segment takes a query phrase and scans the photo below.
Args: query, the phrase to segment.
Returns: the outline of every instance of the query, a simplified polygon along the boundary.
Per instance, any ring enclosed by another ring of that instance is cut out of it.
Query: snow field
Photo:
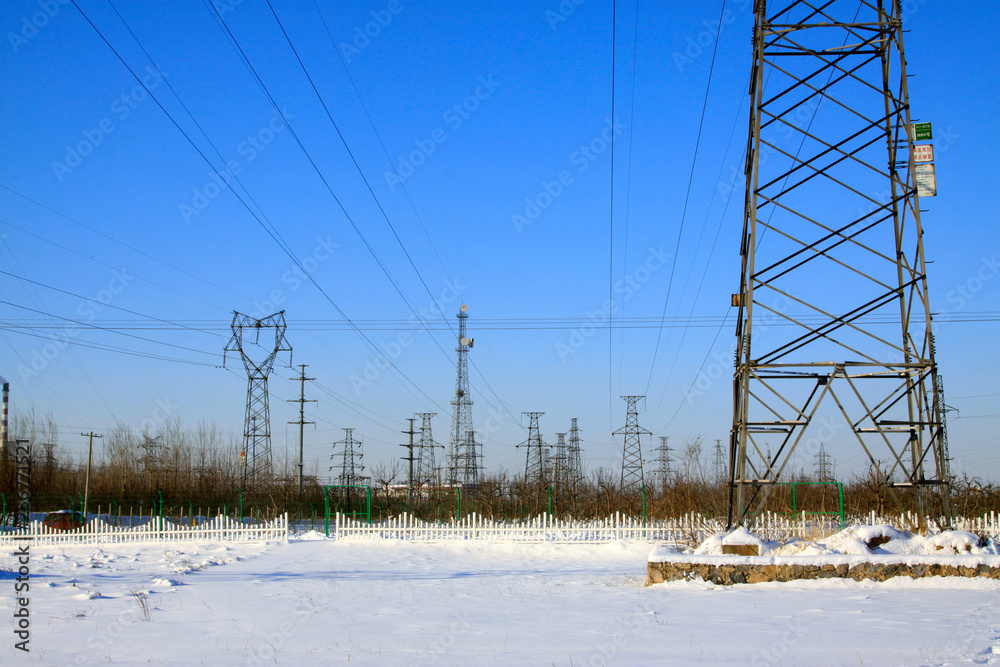
[[[1000,582],[975,579],[896,579],[883,583],[830,580],[720,587],[696,580],[644,586],[650,543],[624,542],[596,545],[474,542],[432,543],[385,541],[336,542],[312,536],[286,543],[253,544],[187,543],[93,547],[32,547],[31,654],[14,651],[12,632],[0,650],[2,664],[71,664],[258,665],[291,664],[434,665],[871,664],[963,664],[1000,662]],[[0,577],[0,613],[9,618],[14,608],[12,579]],[[10,568],[9,551],[0,564]]]

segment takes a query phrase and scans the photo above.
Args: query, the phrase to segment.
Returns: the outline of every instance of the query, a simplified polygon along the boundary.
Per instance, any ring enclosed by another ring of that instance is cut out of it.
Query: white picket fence
[[[526,521],[497,521],[474,514],[447,523],[427,522],[406,514],[376,523],[369,523],[338,514],[332,526],[332,534],[338,539],[401,539],[423,541],[448,540],[487,540],[517,542],[605,542],[621,540],[665,541],[689,544],[701,542],[725,528],[725,521],[693,514],[676,519],[653,521],[645,521],[616,514],[608,518],[588,521],[564,520],[544,514]],[[792,521],[782,515],[767,514],[761,516],[749,530],[764,539],[785,539],[808,532],[825,531],[830,534],[840,529],[839,522],[803,516],[800,520]]]
[[[691,514],[676,519],[645,521],[616,514],[606,519],[584,521],[564,520],[544,514],[526,521],[497,521],[474,514],[447,523],[427,522],[406,514],[371,524],[338,513],[330,526],[332,535],[340,540],[365,539],[397,539],[419,541],[460,540],[486,540],[516,542],[606,542],[621,540],[663,541],[689,545],[696,545],[727,527],[724,519]],[[837,517],[800,514],[793,519],[785,515],[768,513],[759,516],[747,530],[762,539],[786,541],[795,537],[820,538],[842,530]],[[992,513],[983,517],[970,519],[962,518],[953,522],[953,528],[993,536],[1000,535],[1000,515]],[[867,517],[847,521],[846,525],[865,523],[871,525],[886,523],[902,529],[915,529],[916,516],[878,517],[873,513]]]
[[[159,517],[153,517],[145,524],[133,527],[111,525],[98,518],[77,529],[59,530],[44,526],[40,521],[33,521],[25,528],[0,532],[0,547],[8,547],[25,543],[42,546],[55,545],[59,546],[158,542],[163,541],[192,541],[196,540],[253,542],[262,541],[288,541],[288,517],[287,513],[269,522],[253,523],[243,523],[226,516],[219,516],[198,525],[181,525]]]

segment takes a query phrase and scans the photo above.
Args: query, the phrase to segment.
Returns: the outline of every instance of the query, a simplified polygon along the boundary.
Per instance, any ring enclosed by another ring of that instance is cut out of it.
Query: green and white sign
[[[915,123],[911,125],[912,131],[912,140],[914,141],[933,140],[931,122],[924,122],[922,123]]]

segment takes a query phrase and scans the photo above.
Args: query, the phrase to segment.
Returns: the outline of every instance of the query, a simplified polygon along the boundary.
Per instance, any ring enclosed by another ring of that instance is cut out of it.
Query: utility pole
[[[99,438],[103,438],[103,435],[96,434],[92,431],[88,433],[81,433],[81,435],[89,438],[88,443],[88,455],[85,480],[85,488],[83,508],[84,521],[86,521],[88,508],[89,496],[89,483],[92,461],[92,452],[93,440],[95,437]]]
[[[415,418],[408,418],[409,424],[409,430],[401,432],[409,435],[409,443],[399,445],[408,449],[408,455],[401,459],[408,462],[408,502],[412,502],[414,489],[414,447],[419,446],[414,443],[414,436],[417,432],[414,429]]]
[[[313,399],[308,400],[304,398],[304,385],[307,380],[315,380],[315,378],[307,378],[305,375],[305,369],[308,365],[300,364],[300,376],[296,378],[289,378],[292,380],[300,380],[300,399],[288,399],[288,402],[300,403],[300,416],[298,421],[290,421],[289,424],[299,424],[298,479],[298,493],[300,497],[303,492],[303,452],[304,424],[315,424],[315,422],[304,420],[304,404],[307,402],[318,402]]]

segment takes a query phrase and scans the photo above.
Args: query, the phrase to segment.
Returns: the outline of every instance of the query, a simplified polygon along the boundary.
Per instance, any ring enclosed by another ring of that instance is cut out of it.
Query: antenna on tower
[[[283,311],[258,319],[235,311],[232,323],[232,337],[224,349],[224,366],[226,352],[239,352],[248,376],[248,388],[245,419],[243,449],[240,456],[244,460],[243,489],[249,492],[258,491],[266,479],[270,477],[272,468],[271,439],[269,412],[268,376],[279,352],[288,351],[290,367],[292,349],[285,337],[286,325]],[[254,361],[248,351],[251,346],[261,348],[268,354],[260,361]]]

